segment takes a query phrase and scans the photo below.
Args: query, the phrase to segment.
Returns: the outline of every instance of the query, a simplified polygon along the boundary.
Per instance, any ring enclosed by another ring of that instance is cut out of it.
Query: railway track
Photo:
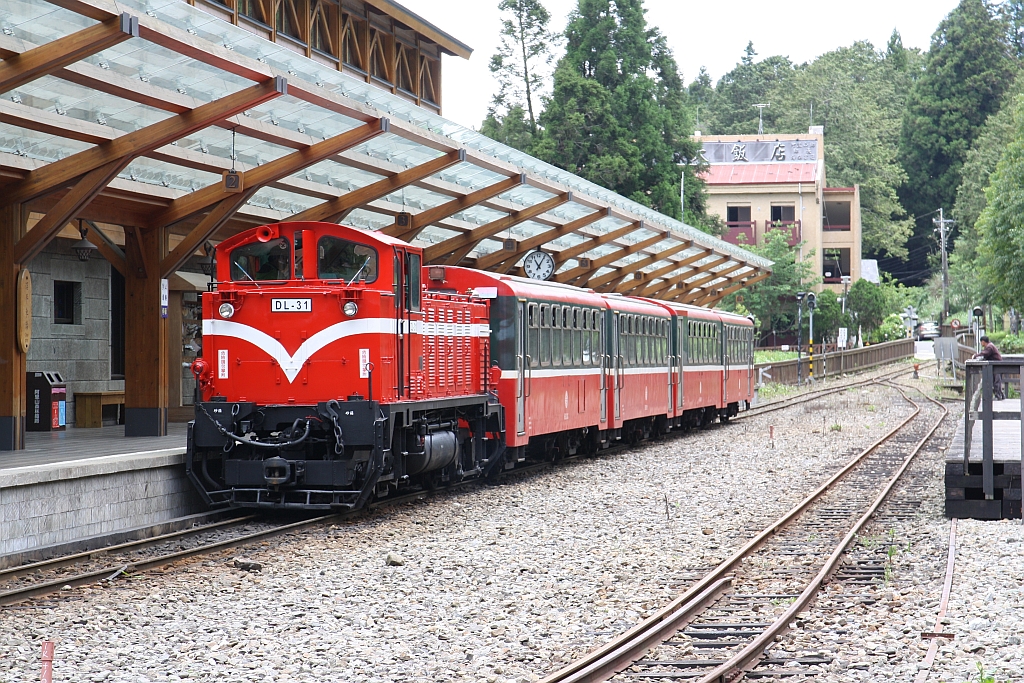
[[[208,524],[0,570],[0,606],[9,605],[76,587],[112,580],[119,576],[161,567],[192,557],[249,545],[284,534],[315,527],[327,523],[336,523],[353,519],[370,511],[426,498],[432,492],[418,491],[406,495],[371,503],[366,509],[332,514],[285,523],[258,515],[235,517]],[[754,416],[811,401],[854,387],[872,384],[909,372],[909,368],[900,369],[856,382],[815,390],[769,403],[744,413],[740,417]],[[550,467],[555,463],[540,463],[515,470],[516,475],[530,474]],[[602,455],[611,455],[634,447],[626,443],[602,451]],[[449,492],[458,487],[479,484],[480,480],[469,480],[438,490]],[[558,461],[567,463],[580,455]]]
[[[882,438],[870,445],[815,491],[695,583],[685,593],[641,623],[581,659],[542,679],[542,683],[653,680],[693,680],[702,683],[726,683],[744,678],[791,678],[814,673],[829,661],[822,657],[777,658],[764,655],[777,637],[793,627],[827,581],[865,582],[877,580],[882,567],[850,561],[842,565],[847,550],[945,417],[947,408],[927,397],[918,403],[909,396],[906,388],[888,385],[914,408],[908,417]]]

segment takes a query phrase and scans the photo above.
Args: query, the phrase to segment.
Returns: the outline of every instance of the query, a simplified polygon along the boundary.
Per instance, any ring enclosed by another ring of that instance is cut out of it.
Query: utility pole
[[[757,135],[763,135],[763,108],[770,107],[770,103],[760,103],[751,106],[759,109],[759,119]]]
[[[940,317],[940,329],[949,315],[948,278],[947,238],[948,236],[947,225],[951,226],[956,222],[951,219],[944,219],[944,215],[943,208],[940,206],[938,219],[933,218],[933,223],[937,224],[940,235],[942,274],[943,304],[942,313]]]

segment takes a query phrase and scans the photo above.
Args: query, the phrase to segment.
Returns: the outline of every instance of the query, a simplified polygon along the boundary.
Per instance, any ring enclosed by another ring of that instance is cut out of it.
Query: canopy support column
[[[0,451],[24,449],[26,405],[26,354],[22,352],[18,339],[18,316],[19,304],[18,281],[20,266],[14,259],[14,246],[26,230],[21,203],[0,207]]]
[[[167,434],[168,385],[168,321],[161,314],[161,261],[167,252],[167,230],[160,228],[143,230],[136,228],[130,228],[125,231],[127,266],[125,279],[125,436],[163,436]]]

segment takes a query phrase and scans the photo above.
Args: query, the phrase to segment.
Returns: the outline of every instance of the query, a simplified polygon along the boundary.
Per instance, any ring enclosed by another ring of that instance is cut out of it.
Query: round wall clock
[[[555,263],[551,254],[541,250],[536,250],[527,255],[524,261],[523,266],[526,273],[529,278],[537,280],[547,280],[554,274],[555,268]]]

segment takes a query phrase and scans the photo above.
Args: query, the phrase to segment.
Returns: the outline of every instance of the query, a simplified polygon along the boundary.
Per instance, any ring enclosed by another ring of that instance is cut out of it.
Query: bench
[[[102,391],[100,392],[75,392],[74,397],[76,405],[76,427],[83,428],[98,428],[103,426],[102,415],[102,406],[109,405],[123,405],[125,401],[125,391]]]

